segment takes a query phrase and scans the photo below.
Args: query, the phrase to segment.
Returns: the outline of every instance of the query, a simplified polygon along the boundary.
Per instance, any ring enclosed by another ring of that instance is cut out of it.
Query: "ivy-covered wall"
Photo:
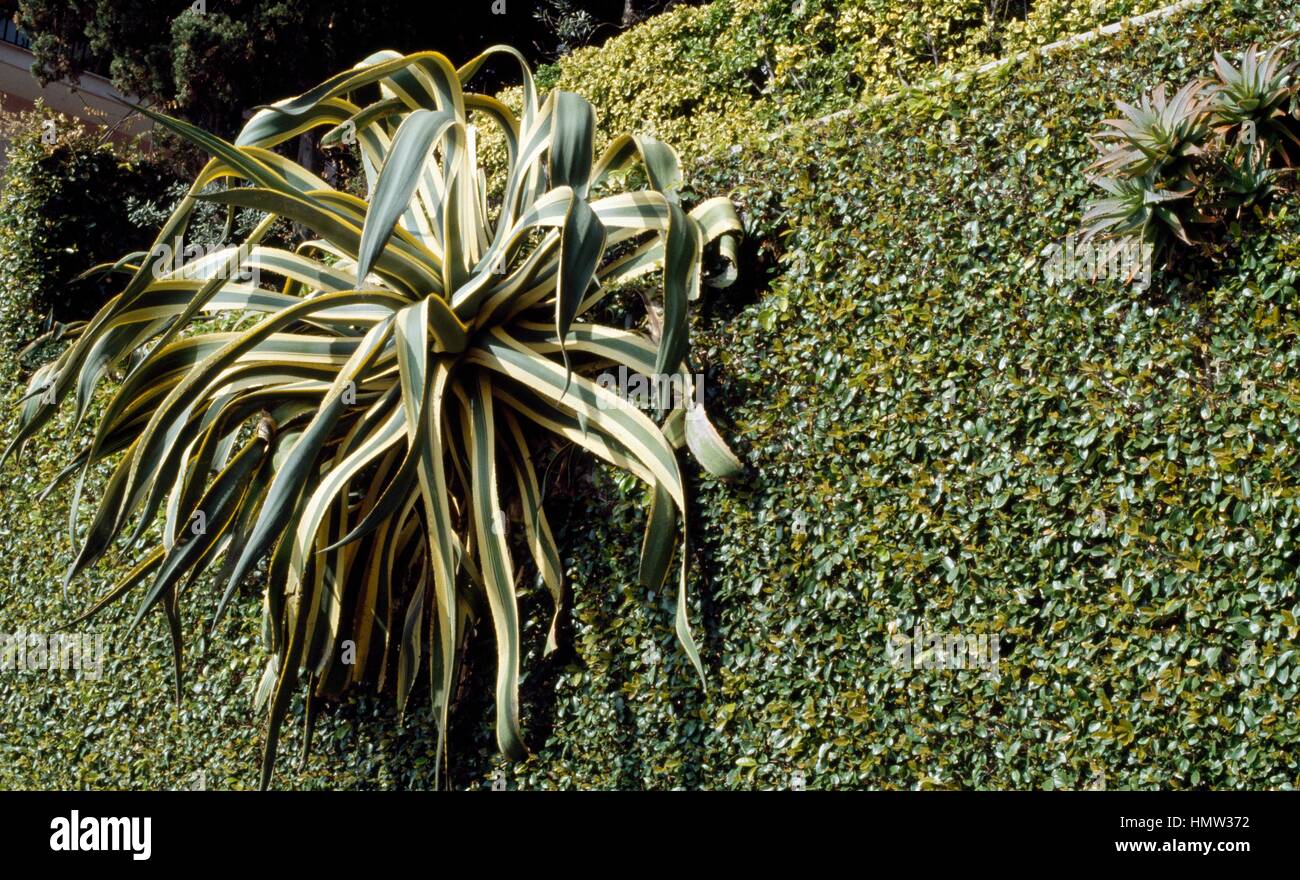
[[[544,595],[526,591],[523,708],[532,758],[510,767],[495,754],[490,724],[491,640],[483,638],[454,720],[451,777],[457,788],[617,788],[886,787],[1294,787],[1300,783],[1296,545],[1300,522],[1300,294],[1300,200],[1294,191],[1227,230],[1211,256],[1180,262],[1142,291],[1120,283],[1048,282],[1040,255],[1077,229],[1092,150],[1085,138],[1119,99],[1210,72],[1212,53],[1272,42],[1297,25],[1290,0],[1212,0],[1200,11],[983,78],[876,104],[823,127],[796,127],[694,168],[696,193],[732,192],[751,228],[740,286],[708,296],[695,327],[710,410],[749,468],[745,480],[725,485],[693,472],[693,614],[710,681],[705,693],[673,640],[672,598],[633,587],[644,512],[642,488],[604,472],[556,466],[548,498],[575,598],[565,650],[543,661]],[[169,642],[159,622],[123,644],[121,610],[99,624],[111,651],[101,681],[0,673],[0,786],[247,787],[255,784],[260,729],[249,702],[263,660],[252,587],[192,665],[185,703],[172,706]],[[65,490],[33,503],[57,458],[41,455],[6,469],[0,487],[0,631],[66,619],[113,581],[103,565],[62,600],[56,581],[68,559]],[[283,787],[429,787],[433,742],[424,717],[392,718],[385,701],[369,698],[327,712],[318,722],[313,755],[297,767],[290,734],[276,778]],[[999,638],[998,672],[907,667],[888,655],[891,635],[929,632]]]

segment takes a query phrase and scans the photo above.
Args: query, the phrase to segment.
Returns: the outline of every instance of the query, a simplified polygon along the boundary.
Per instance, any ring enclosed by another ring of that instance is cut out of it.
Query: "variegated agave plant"
[[[217,618],[265,557],[264,634],[271,657],[258,692],[270,715],[261,784],[268,785],[281,725],[294,690],[306,684],[308,732],[318,699],[364,683],[394,681],[402,706],[426,662],[442,764],[451,691],[464,638],[480,612],[490,619],[497,646],[496,722],[499,747],[511,757],[524,753],[518,717],[520,626],[507,508],[518,509],[519,531],[559,611],[565,600],[561,558],[545,516],[534,455],[543,444],[567,441],[637,476],[649,487],[650,506],[639,575],[652,588],[666,583],[677,544],[685,542],[685,494],[677,451],[685,445],[710,472],[727,477],[741,468],[696,403],[648,414],[591,378],[594,370],[621,364],[634,374],[676,377],[689,386],[687,305],[698,296],[708,246],[717,243],[723,269],[707,281],[729,283],[740,223],[729,201],[715,197],[687,212],[676,193],[682,177],[674,150],[648,137],[623,135],[596,158],[594,109],[578,95],[555,91],[541,103],[522,55],[496,46],[457,70],[439,53],[379,53],[299,96],[259,110],[232,144],[175,119],[143,111],[212,156],[152,248],[100,269],[124,275],[122,290],[89,322],[64,329],[67,349],[33,375],[11,450],[18,449],[72,396],[80,420],[109,370],[126,371],[87,445],[60,477],[78,475],[71,522],[88,468],[121,453],[64,584],[126,534],[129,549],[163,519],[156,545],[82,617],[134,592],[134,625],[158,608],[170,623],[180,679],[180,599],[201,572],[217,569]],[[333,189],[308,170],[271,150],[276,144],[321,127],[327,140],[358,143],[369,189],[366,200]],[[171,270],[164,256],[183,251],[188,220],[200,200],[265,212],[247,240]],[[656,336],[588,320],[614,285],[662,272],[662,300],[654,306]],[[494,98],[464,88],[491,56],[507,56],[522,68],[522,110],[517,115]],[[508,158],[503,180],[492,188],[478,160],[473,122],[497,127]],[[704,676],[687,618],[685,550],[680,552],[676,629],[683,649]],[[288,218],[314,236],[290,251],[260,244],[275,218]],[[283,280],[277,290],[242,282],[240,270]],[[219,333],[214,313],[249,317]],[[644,190],[607,192],[643,174]]]

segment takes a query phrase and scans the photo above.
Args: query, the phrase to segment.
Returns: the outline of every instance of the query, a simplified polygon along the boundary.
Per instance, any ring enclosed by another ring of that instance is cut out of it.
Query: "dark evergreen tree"
[[[568,16],[535,16],[536,4],[522,0],[481,0],[444,9],[410,0],[350,0],[344,3],[315,0],[19,0],[0,5],[14,7],[20,25],[30,38],[36,76],[43,81],[74,78],[88,68],[106,73],[121,90],[170,110],[211,131],[230,136],[238,129],[246,109],[300,92],[382,47],[410,51],[433,48],[460,62],[494,43],[510,43],[536,59],[550,58],[587,40],[602,40],[627,24],[669,4],[663,0],[585,0],[580,4],[566,4]],[[569,28],[578,20],[589,22],[586,31],[558,33],[557,26]]]

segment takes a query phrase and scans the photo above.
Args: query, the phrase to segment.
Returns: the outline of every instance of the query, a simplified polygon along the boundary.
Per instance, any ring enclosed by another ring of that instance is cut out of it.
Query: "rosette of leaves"
[[[1186,175],[1192,159],[1202,153],[1202,146],[1210,134],[1207,105],[1202,92],[1202,83],[1193,81],[1181,88],[1170,98],[1163,83],[1135,105],[1117,101],[1121,116],[1103,121],[1103,129],[1094,137],[1101,155],[1089,169],[1103,176],[1133,178],[1155,172],[1167,177]]]
[[[1183,243],[1192,243],[1177,209],[1195,192],[1188,184],[1180,188],[1167,187],[1152,171],[1138,178],[1095,177],[1092,181],[1107,194],[1091,203],[1082,220],[1082,240],[1131,238],[1151,246],[1154,253],[1170,233]]]
[[[1259,143],[1267,156],[1277,152],[1288,166],[1294,164],[1287,148],[1288,140],[1293,150],[1300,143],[1295,124],[1289,113],[1297,91],[1294,63],[1285,63],[1284,54],[1288,46],[1283,44],[1261,53],[1252,45],[1243,53],[1240,67],[1236,67],[1221,54],[1215,53],[1214,64],[1217,80],[1209,84],[1209,100],[1213,126],[1234,143],[1250,146]]]
[[[1242,210],[1264,202],[1274,194],[1283,173],[1291,170],[1270,167],[1267,149],[1261,144],[1238,144],[1226,151],[1218,184],[1223,194],[1225,206],[1239,215]]]
[[[71,516],[75,540],[83,480],[94,465],[117,457],[64,585],[124,537],[123,552],[149,539],[137,566],[82,616],[130,597],[136,625],[153,610],[164,614],[172,632],[179,692],[182,647],[180,602],[202,572],[216,572],[215,624],[245,579],[265,561],[264,636],[270,657],[255,700],[270,713],[261,784],[269,784],[282,721],[300,684],[307,690],[307,738],[318,699],[386,681],[405,707],[419,671],[426,668],[441,765],[453,685],[472,621],[487,618],[496,640],[496,730],[503,753],[524,755],[517,696],[521,648],[514,536],[550,590],[557,617],[566,602],[562,559],[543,508],[537,453],[558,439],[641,478],[650,504],[638,577],[650,589],[667,583],[678,546],[676,630],[683,650],[704,677],[687,618],[686,498],[678,451],[685,446],[714,475],[730,477],[741,467],[689,392],[684,406],[646,413],[591,378],[595,371],[619,364],[633,374],[676,377],[690,389],[688,308],[705,280],[721,286],[733,279],[739,221],[729,200],[714,197],[688,209],[677,196],[682,174],[674,150],[650,137],[622,135],[596,156],[594,108],[577,94],[555,91],[541,101],[522,55],[496,46],[457,69],[440,54],[380,52],[298,96],[258,110],[233,144],[153,111],[140,110],[212,157],[159,233],[153,248],[97,269],[121,277],[120,291],[91,321],[60,329],[68,348],[33,375],[10,452],[19,449],[70,397],[79,421],[110,371],[125,371],[85,447],[72,455],[60,479],[77,477]],[[318,128],[327,142],[358,146],[367,181],[366,199],[340,192],[272,148]],[[166,256],[184,252],[187,223],[203,201],[265,215],[245,240],[175,267]],[[603,325],[591,319],[618,284],[661,277],[654,333]],[[465,86],[493,56],[519,63],[523,105],[518,113]],[[509,155],[503,181],[489,182],[477,159],[478,125],[495,126]],[[300,225],[312,237],[290,250],[260,243],[278,217]],[[274,289],[240,279],[249,270],[276,281]],[[641,189],[618,191],[619,181],[643,180]]]
[[[1193,199],[1199,183],[1192,163],[1204,153],[1205,143],[1212,133],[1208,120],[1208,107],[1202,94],[1202,83],[1193,81],[1168,98],[1164,84],[1134,105],[1117,101],[1120,117],[1104,120],[1102,129],[1093,139],[1101,155],[1088,170],[1093,173],[1089,180],[1104,192],[1089,204],[1083,220],[1083,240],[1110,240],[1133,239],[1150,246],[1153,258],[1166,251],[1174,240],[1192,243],[1187,227],[1196,216]]]

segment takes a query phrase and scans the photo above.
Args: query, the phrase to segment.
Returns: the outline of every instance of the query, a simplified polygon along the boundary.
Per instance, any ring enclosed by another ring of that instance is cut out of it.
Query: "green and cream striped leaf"
[[[268,785],[293,692],[305,687],[304,754],[320,704],[364,683],[394,689],[404,710],[427,674],[441,766],[462,651],[477,618],[489,616],[496,641],[497,737],[503,753],[526,754],[519,721],[520,613],[505,511],[518,509],[527,555],[554,602],[544,650],[555,650],[567,598],[562,558],[546,512],[538,458],[547,443],[571,443],[645,482],[651,502],[638,578],[653,591],[665,587],[674,558],[680,554],[676,628],[685,654],[704,676],[688,621],[686,494],[677,452],[686,447],[710,474],[732,477],[742,469],[698,402],[689,368],[689,306],[705,283],[724,285],[734,279],[740,221],[727,199],[709,199],[686,211],[681,163],[671,147],[647,136],[617,136],[598,157],[592,105],[574,93],[539,94],[522,55],[495,45],[457,70],[438,52],[378,52],[302,94],[259,109],[232,143],[148,109],[143,114],[211,156],[150,247],[89,270],[121,287],[93,318],[46,335],[66,347],[31,376],[6,455],[19,450],[72,397],[77,420],[97,413],[93,431],[45,491],[76,474],[68,525],[78,547],[64,584],[118,542],[154,541],[138,565],[85,612],[90,616],[140,587],[134,622],[159,609],[168,623],[179,690],[183,658],[182,605],[204,571],[217,569],[217,620],[255,564],[265,556],[264,639],[270,655],[254,699],[268,717],[261,782]],[[655,318],[654,336],[582,321],[610,292],[662,271],[662,331]],[[359,151],[367,198],[338,190],[274,148],[300,135]],[[250,236],[214,250],[198,249],[187,231],[202,202],[264,214]],[[658,425],[596,371],[614,369],[640,377],[669,378],[682,390]],[[466,88],[494,58],[520,67],[520,110]],[[83,535],[77,513],[93,467],[111,465]],[[504,147],[505,165],[494,182],[480,161],[480,125]],[[270,245],[282,219],[310,232],[308,241]],[[92,403],[114,370],[126,373],[102,409]],[[707,275],[704,252],[714,245],[723,267]],[[355,665],[339,659],[344,640],[356,648]],[[648,189],[619,192],[618,186],[643,178]]]

